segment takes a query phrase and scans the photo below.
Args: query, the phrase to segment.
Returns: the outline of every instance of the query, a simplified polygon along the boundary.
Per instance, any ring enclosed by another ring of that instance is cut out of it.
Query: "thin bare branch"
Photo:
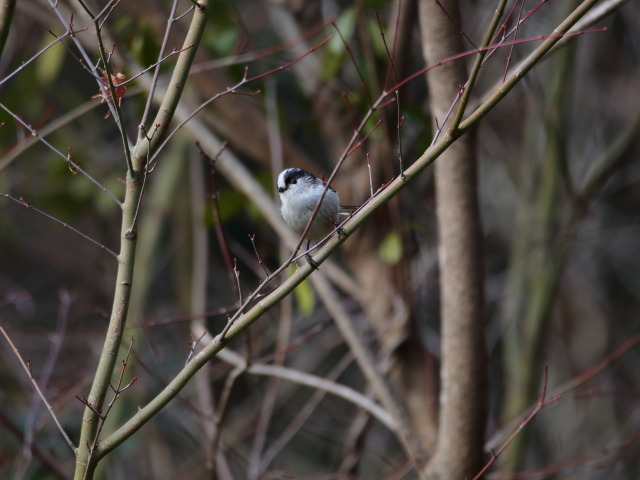
[[[53,41],[44,47],[31,57],[25,61],[21,63],[19,67],[9,74],[0,80],[0,86],[1,86],[17,74],[22,71],[52,47],[59,43],[72,33],[68,30],[61,36],[56,36],[56,40]],[[4,10],[0,6],[0,11]]]
[[[70,309],[74,299],[72,294],[65,289],[61,289],[58,293],[59,299],[58,316],[55,330],[51,336],[51,346],[48,351],[46,359],[43,365],[43,369],[38,379],[38,383],[42,391],[46,391],[48,385],[59,356],[64,338],[68,321]],[[32,398],[25,420],[25,426],[24,445],[23,452],[28,451],[29,457],[33,448],[34,434],[35,427],[38,416],[38,405],[40,401],[37,394]]]
[[[60,459],[49,453],[48,449],[42,448],[36,444],[31,447],[33,455],[47,471],[47,473],[61,480],[72,480],[71,475],[64,469]],[[16,415],[6,413],[0,409],[0,425],[20,443],[24,443],[24,436],[21,428],[13,422],[17,421],[13,417]]]
[[[7,194],[0,192],[0,196],[4,197],[47,218],[55,222],[68,229],[102,249],[117,259],[119,255],[104,245],[66,223],[58,219],[35,207],[31,204],[21,197],[19,199]]]
[[[203,349],[162,391],[123,425],[97,445],[99,459],[122,443],[127,438],[140,428],[177,394],[202,365],[219,353],[231,339],[237,336],[293,290],[300,283],[312,273],[311,265],[302,265],[268,296],[262,298],[249,309],[249,305],[276,275],[283,272],[286,267],[282,266],[246,298],[245,303],[232,319],[233,326],[225,330],[225,336],[218,336]],[[427,150],[405,171],[405,175],[392,181],[381,190],[365,205],[342,225],[345,234],[328,239],[323,247],[319,249],[314,260],[319,264],[326,260],[337,247],[352,233],[378,208],[405,187],[409,182],[430,165],[456,140],[445,135],[441,140]],[[587,10],[595,4],[596,0],[588,0],[582,4],[550,35],[546,35],[547,40],[532,52],[525,61],[523,67],[512,74],[494,95],[501,98],[517,84],[524,76],[548,51]],[[492,98],[488,104],[484,104],[459,126],[462,134],[473,126],[496,105],[497,101]],[[271,199],[265,199],[265,211],[270,220],[277,217],[276,211],[271,211]],[[242,191],[249,187],[262,191],[260,185],[253,181],[249,181]],[[344,157],[344,153],[327,182],[331,183]],[[364,125],[370,117],[369,112],[362,121]],[[345,153],[349,151],[355,139],[345,149]],[[221,161],[220,168],[229,168]],[[197,122],[189,125],[195,129]],[[244,174],[243,168],[234,164]],[[274,224],[280,225],[279,220],[274,220]],[[198,129],[205,127],[197,124]]]
[[[76,453],[76,448],[74,444],[71,440],[62,426],[54,411],[52,406],[50,405],[32,374],[31,368],[23,359],[19,351],[4,328],[5,327],[0,326],[0,331],[12,349],[16,357],[27,374],[36,391],[41,399],[66,442],[74,453]]]
[[[79,172],[113,200],[118,206],[122,207],[122,202],[105,187],[83,169],[75,162],[71,159],[69,154],[65,155],[44,138],[34,129],[17,115],[7,108],[4,104],[0,103],[0,107],[4,110],[27,130],[42,143],[59,156],[75,170]]]
[[[614,464],[619,458],[613,457],[609,462],[599,463],[602,458],[617,452],[622,456],[622,450],[632,444],[640,442],[640,434],[635,434],[630,436],[622,441],[608,447],[562,462],[541,468],[521,471],[498,473],[491,478],[510,480],[522,480],[531,478],[538,479],[557,477],[580,471],[589,471],[594,470],[608,464]],[[632,456],[637,458],[637,450]]]
[[[276,68],[250,78],[247,77],[249,68],[245,68],[245,73],[242,79],[234,85],[228,88],[224,92],[220,92],[211,97],[196,108],[179,123],[167,136],[151,158],[151,162],[155,161],[157,155],[162,152],[167,143],[177,132],[203,109],[212,102],[225,95],[232,94],[240,94],[239,88],[247,84],[285,69],[295,64],[324,45],[329,41],[332,36],[330,36],[307,51],[304,55]],[[250,94],[254,95],[255,93]]]
[[[103,429],[110,412],[116,402],[120,397],[122,393],[130,387],[137,381],[137,377],[133,377],[127,384],[123,386],[123,382],[124,376],[129,359],[131,355],[134,343],[134,339],[132,336],[130,344],[124,359],[122,360],[120,372],[117,383],[115,387],[109,382],[109,385],[114,395],[107,405],[106,409],[103,412],[92,406],[85,398],[83,402],[91,410],[98,415],[99,419],[95,435],[88,448],[89,452],[88,462],[90,462]],[[88,473],[88,470],[86,470],[85,477]]]
[[[143,137],[143,129],[148,119],[153,101],[155,91],[160,73],[160,66],[162,62],[162,57],[167,47],[172,27],[175,20],[175,14],[177,9],[178,1],[174,0],[171,9],[164,36],[158,55],[159,60],[156,64],[151,66],[150,68],[155,68],[143,114],[140,123],[138,138],[139,142]]]
[[[133,271],[137,241],[137,230],[136,213],[143,190],[141,175],[146,175],[150,158],[161,143],[169,127],[182,94],[187,77],[197,49],[196,47],[185,50],[179,54],[169,85],[153,124],[157,128],[149,141],[145,136],[135,145],[128,168],[126,188],[121,225],[121,247],[115,285],[111,315],[104,345],[89,394],[88,401],[96,411],[101,411],[107,395],[116,360],[115,352],[119,349],[127,320],[133,280]],[[98,440],[100,424],[93,409],[86,408],[84,414],[76,463],[76,480],[82,479],[93,472],[101,456],[96,454],[96,448],[92,448],[93,443]],[[208,0],[202,0],[193,11],[191,23],[182,46],[199,45],[207,20],[207,12]],[[123,134],[123,142],[127,142]]]
[[[497,459],[500,455],[511,443],[514,439],[531,421],[542,409],[556,402],[561,398],[559,395],[547,400],[546,396],[548,384],[548,368],[546,365],[544,368],[542,390],[538,402],[531,412],[525,417],[521,421],[518,426],[507,439],[506,439],[498,450],[492,453],[492,457],[472,480],[479,480],[483,475]]]

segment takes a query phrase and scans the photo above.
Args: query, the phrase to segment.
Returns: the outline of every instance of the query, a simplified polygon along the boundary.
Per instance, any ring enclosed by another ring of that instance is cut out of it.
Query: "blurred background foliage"
[[[496,448],[539,395],[544,364],[549,367],[549,391],[556,391],[638,333],[640,313],[640,114],[640,4],[630,1],[600,22],[608,31],[581,36],[542,63],[494,110],[478,129],[481,203],[485,240],[487,330],[490,358],[489,447]],[[183,103],[190,109],[241,79],[247,67],[251,77],[289,63],[339,28],[349,52],[337,35],[306,59],[244,87],[256,96],[229,95],[213,103],[198,115],[274,196],[274,177],[282,167],[297,166],[327,176],[353,131],[350,110],[357,121],[384,86],[388,62],[375,11],[391,45],[398,7],[394,2],[294,2],[215,2]],[[266,268],[275,269],[283,255],[278,238],[254,204],[212,171],[187,132],[179,132],[159,156],[141,206],[135,283],[126,344],[136,340],[125,378],[139,377],[110,415],[108,429],[122,422],[172,378],[189,354],[191,320],[204,318],[214,334],[227,322],[223,312],[237,304],[236,281],[227,259],[234,259],[245,296],[264,277],[249,236]],[[0,199],[0,320],[38,378],[51,361],[52,371],[43,388],[72,438],[78,437],[83,405],[73,397],[87,394],[106,327],[116,266],[112,256],[63,227],[9,200]],[[438,327],[437,252],[431,172],[425,174],[380,212],[337,253],[336,260],[352,273],[355,293],[342,292],[340,297],[358,330],[379,355],[380,369],[387,371],[400,399],[407,399],[400,377],[413,367],[428,387],[421,407],[431,415],[437,397]],[[272,377],[242,374],[234,380],[220,429],[219,448],[231,478],[403,478],[404,456],[394,436],[348,401]],[[633,347],[566,391],[561,399],[540,413],[517,439],[489,478],[515,478],[511,471],[543,469],[563,478],[639,478],[639,347]],[[118,132],[96,95],[97,87],[66,42],[52,47],[0,86],[0,102],[121,199],[126,165]],[[20,198],[117,251],[120,212],[113,201],[4,112],[0,112],[0,192]],[[369,392],[366,382],[311,286],[305,282],[294,296],[253,326],[247,336],[230,347],[258,363],[277,363]],[[208,430],[213,421],[202,407],[202,383],[194,382],[159,416],[103,462],[102,478],[207,478],[211,460]],[[72,458],[3,338],[0,350],[0,478],[59,478],[72,469]],[[117,4],[104,29],[115,49],[112,67],[129,78],[156,61],[171,3],[141,0]],[[334,184],[345,204],[359,204],[369,196],[366,152],[371,154],[375,187],[398,175],[398,135],[393,108],[381,111],[382,124],[345,166]],[[19,1],[0,65],[2,79],[63,32],[45,1]],[[432,133],[425,80],[418,77],[400,90],[402,152],[405,168],[430,144]],[[414,1],[401,5],[410,12],[398,39],[396,70],[399,80],[423,67]],[[512,66],[532,48],[526,43],[497,51],[483,70],[474,102],[500,81],[509,55]],[[519,38],[547,34],[576,2],[546,2],[522,27]],[[462,6],[465,34],[478,43],[496,2],[478,1]],[[143,85],[129,83],[122,107],[129,135],[134,139],[147,96]],[[215,410],[233,368],[221,361],[210,364],[208,377]],[[83,42],[93,48],[91,24],[79,15],[73,21]],[[176,22],[168,48],[180,48],[185,22]],[[420,361],[403,365],[401,355],[414,348]],[[171,72],[173,57],[160,68],[163,76]],[[24,445],[30,437],[37,448],[32,455]],[[349,55],[354,57],[367,86],[361,81]],[[60,350],[53,360],[49,355],[58,341]],[[206,275],[197,277],[198,265],[206,267]],[[200,291],[205,304],[193,301]]]

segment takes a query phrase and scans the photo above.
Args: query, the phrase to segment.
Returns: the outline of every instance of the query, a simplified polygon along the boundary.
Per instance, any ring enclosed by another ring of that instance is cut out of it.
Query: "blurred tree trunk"
[[[553,75],[546,101],[541,101],[542,109],[533,109],[528,127],[529,143],[526,151],[531,160],[520,165],[525,169],[519,178],[535,180],[519,189],[526,194],[520,195],[502,319],[505,327],[504,357],[503,361],[505,377],[505,401],[503,423],[507,423],[522,415],[529,405],[535,402],[539,392],[546,355],[544,349],[548,339],[549,325],[558,285],[568,253],[569,219],[566,192],[571,189],[567,168],[566,144],[569,107],[572,100],[571,91],[574,87],[572,80],[575,46],[569,45],[551,59]],[[522,465],[531,432],[525,430],[517,437],[501,459],[502,467],[508,472]]]
[[[437,445],[429,470],[431,477],[441,479],[456,479],[471,478],[481,467],[486,416],[487,381],[486,376],[486,352],[484,339],[482,238],[477,196],[477,173],[474,135],[469,133],[456,142],[438,160],[435,165],[437,212],[439,235],[439,257],[441,292],[441,316],[442,350],[440,406]],[[428,65],[465,50],[459,29],[460,21],[458,0],[423,0],[418,4],[424,57]],[[467,75],[463,61],[448,63],[428,73],[427,78],[433,115],[440,125],[443,121],[460,86],[466,83]]]

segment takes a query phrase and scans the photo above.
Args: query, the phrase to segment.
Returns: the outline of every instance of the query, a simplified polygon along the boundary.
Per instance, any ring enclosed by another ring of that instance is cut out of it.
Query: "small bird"
[[[325,183],[310,173],[298,168],[287,168],[280,173],[277,180],[277,189],[282,203],[281,212],[286,223],[296,232],[300,234],[304,231],[325,189]],[[306,237],[307,241],[319,242],[336,229],[339,223],[340,202],[338,193],[329,186],[326,191],[320,207],[310,227]],[[307,254],[307,259],[313,266],[313,262]]]

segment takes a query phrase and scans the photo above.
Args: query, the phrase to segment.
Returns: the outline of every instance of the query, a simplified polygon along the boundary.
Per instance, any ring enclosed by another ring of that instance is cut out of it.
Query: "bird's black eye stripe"
[[[308,176],[312,177],[311,174],[310,174],[305,171],[301,169],[290,169],[290,170],[286,175],[284,181],[285,181],[285,185],[297,184],[297,180],[304,176]]]

